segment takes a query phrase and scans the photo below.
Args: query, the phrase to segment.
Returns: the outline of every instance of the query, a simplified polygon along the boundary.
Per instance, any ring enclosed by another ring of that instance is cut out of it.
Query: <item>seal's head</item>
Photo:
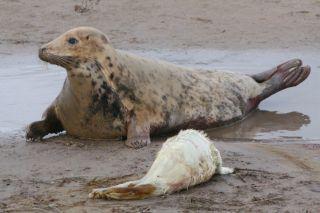
[[[70,30],[60,36],[54,40],[42,46],[39,50],[39,58],[44,61],[61,66],[69,70],[80,65],[78,64],[84,61],[96,60],[102,52],[106,50],[109,42],[107,38],[103,33],[98,30],[94,28],[88,27],[79,27]]]

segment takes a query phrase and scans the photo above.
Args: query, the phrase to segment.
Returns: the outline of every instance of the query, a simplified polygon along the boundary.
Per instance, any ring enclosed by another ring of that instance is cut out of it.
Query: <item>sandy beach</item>
[[[26,143],[23,130],[26,123],[20,126],[14,131],[0,131],[0,212],[195,212],[320,212],[320,137],[310,136],[278,137],[283,132],[277,131],[277,137],[255,138],[254,135],[260,132],[271,132],[284,129],[295,131],[319,121],[320,117],[307,115],[297,112],[282,114],[260,111],[250,116],[244,126],[229,127],[218,131],[207,131],[221,153],[226,166],[238,168],[234,174],[227,176],[215,176],[208,182],[172,195],[136,201],[90,200],[87,195],[93,188],[109,186],[141,177],[147,172],[163,142],[168,136],[153,138],[150,146],[137,150],[127,148],[122,141],[88,141],[80,140],[64,135],[51,137],[41,142]],[[11,59],[29,55],[37,56],[37,50],[40,45],[53,39],[70,28],[78,26],[90,26],[95,27],[106,33],[116,48],[144,52],[166,50],[181,52],[197,49],[211,49],[230,52],[255,50],[264,51],[304,52],[309,51],[316,56],[320,47],[320,0],[262,0],[225,1],[211,0],[196,1],[192,0],[180,1],[91,0],[52,1],[34,0],[1,0],[0,8],[0,63],[17,63]],[[32,99],[33,94],[24,96],[6,95],[6,90],[1,90],[0,97],[25,99]],[[42,112],[37,106],[21,105],[40,116]],[[286,96],[289,100],[318,92],[308,89],[306,94]],[[239,137],[231,131],[247,131],[246,137]],[[5,68],[0,66],[0,77],[6,78]],[[320,68],[320,63],[315,62],[312,71],[317,72]],[[248,61],[256,61],[251,51]],[[269,119],[267,123],[255,125],[264,119]],[[16,64],[20,70],[26,69],[22,65]],[[276,105],[281,103],[275,101],[268,103]],[[290,110],[296,106],[291,102]],[[48,84],[39,89],[45,89]]]

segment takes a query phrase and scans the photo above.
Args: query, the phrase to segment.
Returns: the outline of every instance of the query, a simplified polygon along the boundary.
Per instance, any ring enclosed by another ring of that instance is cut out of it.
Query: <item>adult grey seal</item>
[[[67,134],[80,138],[91,139],[112,139],[126,137],[126,145],[136,148],[142,147],[150,143],[150,135],[158,134],[188,128],[202,128],[219,126],[243,119],[250,112],[257,107],[260,102],[271,95],[289,87],[296,86],[305,80],[310,72],[310,66],[302,66],[302,61],[298,59],[291,60],[263,73],[251,76],[228,72],[188,68],[157,60],[149,59],[114,49],[105,35],[96,29],[87,27],[79,27],[69,31],[40,48],[39,57],[44,61],[64,67],[67,71],[67,77],[61,92],[44,114],[42,120],[31,123],[27,129],[26,137],[30,140],[40,139],[50,133],[55,133],[66,130]]]

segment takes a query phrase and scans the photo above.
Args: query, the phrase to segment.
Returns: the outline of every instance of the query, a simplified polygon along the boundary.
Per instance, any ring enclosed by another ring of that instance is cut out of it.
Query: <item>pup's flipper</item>
[[[155,191],[156,191],[156,187],[150,184],[147,184],[137,185],[134,183],[138,181],[130,181],[130,182],[107,188],[103,188],[93,189],[93,191],[89,194],[89,198],[98,199],[107,199],[126,200],[130,200],[141,199],[152,196]]]

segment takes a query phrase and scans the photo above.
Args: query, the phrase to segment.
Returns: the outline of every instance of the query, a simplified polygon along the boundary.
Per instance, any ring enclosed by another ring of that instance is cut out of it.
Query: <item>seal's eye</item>
[[[72,45],[76,44],[78,42],[79,41],[75,38],[72,37],[68,39],[68,43]]]

